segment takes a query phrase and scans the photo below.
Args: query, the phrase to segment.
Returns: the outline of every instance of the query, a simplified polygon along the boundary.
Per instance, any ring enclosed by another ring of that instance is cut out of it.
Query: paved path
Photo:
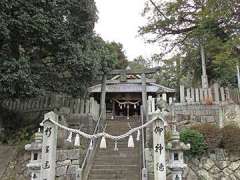
[[[9,163],[14,157],[16,150],[14,146],[0,145],[0,180],[6,168]]]

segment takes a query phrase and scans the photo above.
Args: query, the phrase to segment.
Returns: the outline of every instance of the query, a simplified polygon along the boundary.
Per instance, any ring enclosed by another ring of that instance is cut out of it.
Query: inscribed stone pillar
[[[195,90],[195,98],[196,102],[199,102],[200,101],[199,96],[199,89],[197,87]]]
[[[214,101],[218,104],[220,102],[219,91],[219,87],[218,83],[216,83],[212,86],[214,86]]]
[[[89,108],[90,110],[89,106],[90,102],[89,104],[89,100],[86,100],[85,113],[88,114],[89,112]]]
[[[195,93],[194,88],[191,88],[191,102],[195,102]]]
[[[56,158],[57,138],[57,126],[56,126],[51,122],[46,119],[50,119],[53,120],[57,122],[58,122],[58,115],[53,112],[50,112],[44,115],[44,120],[45,120],[43,124],[44,129],[43,130],[43,135],[42,154],[42,160],[41,165],[42,163],[41,175],[41,179],[44,180],[55,180],[55,176]]]
[[[80,114],[84,114],[84,111],[85,107],[84,109],[85,104],[84,103],[84,99],[81,99],[80,104]]]
[[[201,88],[199,89],[200,95],[200,101],[201,103],[205,101],[204,100],[203,89]]]
[[[210,88],[208,88],[208,96],[209,100],[210,100],[214,99],[212,97],[212,89]]]
[[[157,119],[154,123],[153,128],[153,139],[154,157],[154,180],[166,180],[166,169],[165,154],[165,150],[164,131],[164,123],[161,119]]]
[[[180,85],[180,102],[183,103],[185,102],[185,97],[184,86],[182,85]]]

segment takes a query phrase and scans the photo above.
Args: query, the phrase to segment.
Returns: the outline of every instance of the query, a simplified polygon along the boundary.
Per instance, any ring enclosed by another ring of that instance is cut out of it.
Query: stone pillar
[[[230,95],[230,91],[228,87],[225,88],[226,96],[226,100],[230,101],[229,100],[231,99]]]
[[[80,104],[80,114],[84,114],[84,105],[85,107],[84,99],[81,99]]]
[[[42,163],[41,176],[41,180],[55,180],[55,176],[56,158],[57,138],[57,126],[56,126],[51,122],[46,119],[50,119],[53,120],[57,122],[58,122],[58,115],[53,112],[49,112],[44,115],[43,131],[43,135],[42,154],[42,160],[41,165]]]
[[[199,89],[200,95],[200,101],[201,103],[205,101],[204,100],[203,89],[201,88]]]
[[[180,102],[183,103],[185,102],[185,97],[184,86],[182,85],[180,85]]]
[[[148,121],[148,120],[147,111],[148,113],[147,106],[147,99],[146,84],[146,78],[144,72],[141,76],[142,86],[142,100],[143,118],[144,122]]]
[[[206,71],[206,64],[205,55],[204,48],[202,44],[200,44],[201,53],[202,67],[202,78],[201,76],[202,80],[202,88],[204,89],[208,89],[208,79]]]
[[[166,180],[166,165],[165,154],[165,150],[164,131],[164,121],[161,119],[156,116],[158,116],[157,113],[155,114],[153,114],[153,118],[157,118],[156,119],[153,126],[153,139],[154,157],[154,180]]]
[[[195,102],[195,93],[194,88],[191,88],[191,102]]]
[[[208,88],[208,97],[211,102],[213,100],[212,93],[212,89],[210,88]]]
[[[188,104],[191,100],[190,101],[191,98],[190,93],[190,89],[188,87],[187,91],[187,95],[186,97]]]
[[[107,76],[105,73],[102,78],[101,94],[100,110],[100,111],[102,114],[103,124],[106,122],[104,122],[106,119],[106,88],[107,84],[106,86],[107,80]]]
[[[199,89],[197,87],[195,90],[195,96],[196,102],[199,102],[200,101],[199,96]]]
[[[227,99],[225,99],[225,95],[224,88],[222,86],[220,89],[221,99],[222,103],[223,102]]]
[[[218,105],[220,101],[219,91],[219,87],[218,83],[216,83],[212,86],[214,86],[214,100]]]
[[[90,110],[89,106],[90,102],[89,104],[89,100],[86,100],[86,102],[85,113],[88,114],[89,112],[89,108]]]

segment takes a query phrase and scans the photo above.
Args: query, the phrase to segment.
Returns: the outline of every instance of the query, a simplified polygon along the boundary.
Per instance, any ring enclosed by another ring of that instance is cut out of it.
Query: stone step
[[[88,180],[139,180],[140,178],[141,157],[140,148],[141,142],[136,142],[136,137],[137,133],[134,133],[133,135],[135,146],[134,148],[128,148],[128,137],[118,142],[118,151],[114,151],[115,141],[108,139],[106,139],[107,143],[107,149],[98,149],[95,155],[91,169],[89,175]],[[107,126],[105,132],[114,135],[121,135],[129,131],[128,121],[107,121]],[[130,122],[132,128],[138,126],[139,122]]]

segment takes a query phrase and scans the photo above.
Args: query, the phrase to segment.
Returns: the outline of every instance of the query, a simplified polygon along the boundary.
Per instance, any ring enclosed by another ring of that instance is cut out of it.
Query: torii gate
[[[102,76],[101,95],[100,110],[102,113],[102,118],[103,120],[106,119],[106,111],[105,106],[106,94],[107,76],[108,75],[119,75],[123,76],[121,78],[123,82],[125,78],[128,75],[141,75],[142,87],[142,97],[143,111],[143,115],[144,121],[148,121],[148,119],[147,112],[148,114],[147,107],[147,100],[146,81],[146,74],[153,74],[160,70],[160,67],[153,67],[155,68],[151,68],[143,70],[132,70],[127,68],[124,70],[112,70],[112,71],[108,73],[103,73],[99,75],[103,75]]]

